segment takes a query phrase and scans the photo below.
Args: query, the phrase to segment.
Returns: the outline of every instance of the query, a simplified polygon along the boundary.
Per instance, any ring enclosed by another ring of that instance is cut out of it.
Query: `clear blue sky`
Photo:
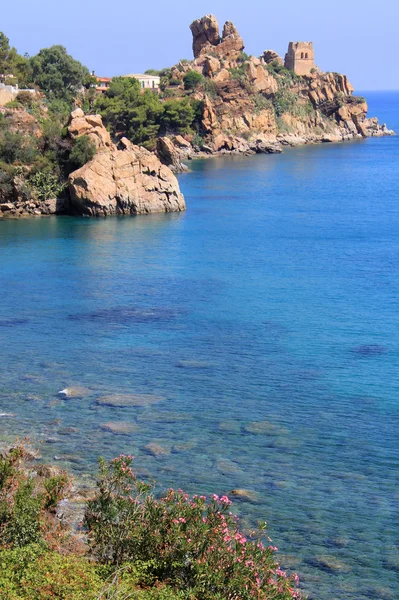
[[[282,56],[285,52],[289,41],[314,41],[317,65],[323,70],[346,73],[357,90],[399,89],[399,76],[397,44],[399,21],[399,0],[336,0],[327,4],[316,0],[285,0],[281,3],[267,0],[205,0],[198,2],[187,0],[67,0],[19,0],[19,2],[2,2],[0,27],[20,53],[35,54],[40,48],[56,44],[63,44],[71,54],[99,75],[110,76],[170,66],[182,58],[192,58],[190,23],[195,19],[209,13],[215,14],[221,27],[226,19],[233,21],[244,40],[247,53],[259,56],[264,49],[274,49]]]

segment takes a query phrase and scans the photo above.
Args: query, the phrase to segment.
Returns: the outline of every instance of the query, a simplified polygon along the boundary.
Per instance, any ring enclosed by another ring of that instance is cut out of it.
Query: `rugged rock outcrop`
[[[214,15],[207,15],[193,22],[190,26],[193,36],[193,49],[194,57],[197,58],[201,55],[205,54],[216,53],[219,57],[223,57],[233,59],[237,58],[244,48],[244,43],[233,23],[227,21],[224,26],[222,36],[220,36],[218,23]]]
[[[217,152],[247,152],[280,151],[282,146],[317,142],[338,141],[369,136],[393,134],[385,125],[379,125],[377,119],[367,119],[367,104],[364,99],[353,96],[353,89],[346,76],[335,73],[322,73],[318,68],[305,76],[299,76],[286,69],[282,58],[274,50],[265,50],[259,59],[242,52],[244,44],[232,22],[226,22],[221,36],[216,18],[212,14],[192,22],[194,60],[191,64],[179,65],[179,71],[172,75],[181,80],[189,69],[201,70],[206,82],[201,90],[197,90],[195,98],[202,101],[201,132],[203,136],[202,148],[206,153]]]
[[[68,128],[69,135],[73,140],[83,135],[85,135],[92,140],[96,147],[97,151],[112,149],[113,147],[112,141],[109,133],[103,125],[101,115],[85,115],[82,109],[78,108],[71,113],[70,124]]]
[[[169,137],[159,137],[157,140],[156,154],[162,163],[167,166],[175,173],[186,171],[187,167],[181,162],[183,158],[187,158],[187,153],[183,149],[179,147],[179,143],[175,143]],[[180,146],[184,140],[181,136],[176,136],[179,137]],[[187,151],[187,146],[185,148]]]
[[[160,162],[157,156],[143,148],[134,145],[125,138],[122,138],[119,149],[114,146],[104,148],[89,162],[69,176],[69,188],[72,207],[80,214],[92,216],[103,216],[117,214],[144,214],[160,212],[184,211],[185,207],[184,198],[179,189],[177,180],[171,170]],[[90,125],[94,120],[90,117],[85,117]],[[102,133],[99,138],[103,139]]]
[[[265,64],[269,64],[274,63],[281,65],[284,65],[284,61],[275,51],[271,50],[264,50],[262,57],[261,55],[261,59]]]
[[[193,36],[193,51],[194,57],[198,57],[205,46],[215,46],[220,42],[219,31],[219,26],[215,16],[213,15],[207,15],[195,21],[190,26]]]

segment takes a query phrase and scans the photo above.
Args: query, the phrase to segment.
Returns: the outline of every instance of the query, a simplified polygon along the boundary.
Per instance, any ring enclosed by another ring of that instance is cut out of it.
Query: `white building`
[[[160,82],[160,77],[155,75],[141,74],[128,74],[123,77],[130,77],[134,78],[138,80],[142,89],[144,90],[146,89],[159,90]]]

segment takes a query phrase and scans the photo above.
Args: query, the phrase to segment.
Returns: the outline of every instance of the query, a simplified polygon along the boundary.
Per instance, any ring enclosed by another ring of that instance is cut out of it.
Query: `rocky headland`
[[[50,99],[38,90],[35,100],[22,97],[18,105],[0,109],[0,217],[16,217],[61,214],[99,216],[185,211],[185,202],[174,174],[187,170],[185,162],[193,158],[229,154],[282,153],[285,147],[314,143],[333,142],[394,134],[386,125],[380,125],[377,118],[367,118],[368,105],[364,98],[353,95],[354,89],[344,74],[322,72],[315,64],[313,47],[310,42],[291,42],[285,60],[272,50],[266,50],[258,57],[246,55],[244,41],[233,24],[227,21],[221,31],[214,15],[207,15],[191,23],[193,60],[182,60],[171,68],[162,71],[159,95],[147,90],[144,95],[137,81],[133,84],[131,78],[115,78],[115,88],[102,94],[93,87],[81,88],[73,100],[75,107],[66,123],[58,114],[58,133],[53,128]],[[72,160],[77,149],[79,156],[78,166]]]
[[[158,154],[162,160],[176,170],[181,168],[179,163],[187,157],[226,154],[282,153],[284,147],[323,142],[339,142],[352,139],[395,134],[385,124],[380,125],[377,118],[367,118],[368,105],[365,99],[353,95],[354,90],[346,75],[331,72],[323,73],[316,65],[307,75],[299,75],[285,67],[283,58],[272,50],[266,50],[258,57],[244,54],[244,43],[235,26],[228,20],[221,31],[214,15],[207,15],[191,23],[194,60],[180,62],[171,69],[171,79],[177,94],[185,95],[185,77],[192,69],[202,75],[204,83],[191,93],[202,102],[201,140],[187,138],[192,144],[192,148],[182,147],[180,141],[172,138],[168,143],[167,151],[164,150],[165,142],[158,146]]]

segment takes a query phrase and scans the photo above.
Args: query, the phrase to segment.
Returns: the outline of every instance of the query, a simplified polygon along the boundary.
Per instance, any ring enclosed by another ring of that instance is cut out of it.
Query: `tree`
[[[9,40],[3,32],[0,32],[0,75],[13,76],[17,81],[20,87],[28,86],[27,85],[30,79],[30,67],[28,58],[26,56],[22,56],[18,54],[15,48],[10,47]]]
[[[76,140],[73,148],[70,154],[69,160],[72,166],[76,169],[78,169],[91,160],[92,160],[96,153],[96,147],[92,140],[88,137],[84,135]]]
[[[203,78],[203,77],[199,72],[192,70],[186,73],[183,78],[184,84],[184,86],[186,90],[190,90],[194,89],[202,82]]]
[[[60,45],[56,45],[51,47],[40,50],[38,54],[30,59],[30,64],[32,71],[32,81],[43,90],[49,98],[62,99],[69,101],[73,99],[84,84],[90,82],[90,74],[87,68],[68,54],[66,48]]]
[[[0,32],[0,75],[8,75],[10,72],[10,65],[12,57],[12,52],[16,50],[10,48],[9,40],[6,35],[2,32]]]
[[[150,148],[153,144],[153,140],[157,136],[160,126],[163,108],[158,96],[151,91],[147,91],[142,95],[139,82],[133,78],[118,77],[113,79],[108,90],[97,102],[95,107],[102,115],[106,124],[110,127],[114,135],[122,131],[134,144],[145,144]]]
[[[172,131],[170,130],[178,131],[185,134],[191,128],[195,115],[195,109],[187,97],[182,100],[167,100],[164,104],[164,113],[162,119],[162,123],[166,131]]]

